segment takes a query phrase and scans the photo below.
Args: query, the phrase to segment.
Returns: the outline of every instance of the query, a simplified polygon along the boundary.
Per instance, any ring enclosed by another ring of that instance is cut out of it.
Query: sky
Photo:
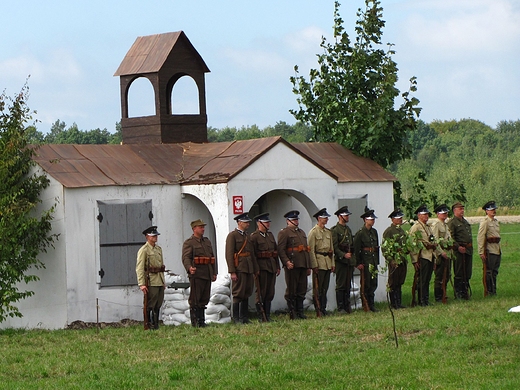
[[[258,125],[260,129],[284,121],[291,124],[296,122],[289,110],[298,108],[290,80],[296,64],[307,79],[311,68],[317,68],[317,54],[321,53],[320,43],[323,36],[332,43],[334,0],[267,0],[259,1],[229,0],[120,0],[116,1],[24,0],[23,2],[3,1],[0,8],[0,91],[10,96],[16,95],[27,81],[30,93],[28,106],[36,111],[37,129],[46,133],[57,119],[70,126],[75,122],[80,130],[107,129],[112,133],[121,117],[119,78],[112,76],[137,37],[183,30],[210,70],[206,75],[206,97],[208,125],[216,128]],[[417,76],[418,90],[415,94],[422,108],[420,119],[428,123],[437,120],[477,119],[492,127],[502,120],[520,120],[520,0],[381,0],[385,23],[383,43],[393,43],[399,72],[398,87],[402,93],[408,89],[410,77]],[[154,103],[148,98],[151,86],[137,82],[130,93],[130,115],[147,115]],[[347,32],[354,41],[357,9],[366,7],[363,0],[341,0],[340,12]],[[184,77],[174,91],[175,113],[189,113],[196,101]]]

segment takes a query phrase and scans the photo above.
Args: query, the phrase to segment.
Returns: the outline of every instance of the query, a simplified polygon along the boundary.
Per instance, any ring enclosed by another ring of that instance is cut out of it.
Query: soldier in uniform
[[[428,224],[430,213],[426,205],[422,205],[415,211],[418,221],[414,224],[410,230],[410,234],[414,237],[416,232],[420,232],[420,240],[424,247],[417,253],[411,253],[412,261],[415,270],[419,272],[419,281],[418,286],[419,294],[419,304],[422,306],[429,306],[429,289],[431,278],[433,272],[436,247],[437,247],[435,237],[431,228]]]
[[[434,210],[437,216],[437,222],[432,227],[433,233],[438,243],[436,255],[435,267],[434,292],[434,297],[437,302],[441,302],[445,293],[447,285],[447,281],[450,280],[451,262],[451,255],[452,249],[448,244],[451,240],[451,234],[445,221],[447,220],[449,210],[447,205],[443,204],[436,207]]]
[[[350,297],[351,287],[351,283],[356,262],[353,252],[354,247],[353,242],[353,235],[351,229],[347,224],[349,220],[350,213],[347,206],[343,206],[334,213],[338,218],[338,222],[331,230],[335,257],[336,275],[336,296],[338,313],[351,313]]]
[[[210,298],[211,282],[216,280],[215,259],[211,243],[207,237],[204,237],[204,233],[206,224],[199,219],[191,222],[191,227],[193,232],[192,236],[183,243],[182,254],[182,262],[189,276],[190,284],[190,293],[189,300],[191,325],[194,327],[205,327],[205,310]]]
[[[373,226],[377,217],[372,210],[365,208],[365,213],[360,216],[364,221],[364,225],[356,234],[354,238],[354,251],[358,269],[363,273],[364,283],[364,289],[363,293],[366,299],[370,311],[375,312],[379,311],[375,307],[375,294],[378,284],[378,280],[377,275],[373,277],[370,268],[371,264],[376,270],[379,265],[379,242],[377,230]]]
[[[251,234],[251,240],[253,244],[255,254],[258,264],[259,269],[258,282],[260,288],[258,293],[262,302],[257,302],[257,309],[259,304],[263,304],[265,315],[268,322],[271,321],[270,313],[272,300],[274,299],[276,278],[280,273],[280,264],[277,249],[277,245],[273,233],[269,231],[270,224],[269,213],[264,213],[253,217],[257,225],[257,230]]]
[[[397,255],[386,253],[383,249],[383,254],[387,260],[388,266],[388,283],[390,302],[391,306],[395,309],[400,309],[406,307],[402,305],[402,286],[406,280],[407,268],[407,261],[406,257],[408,253],[402,252],[395,258],[391,257]],[[391,219],[391,225],[383,232],[383,241],[391,239],[396,241],[399,245],[403,246],[406,240],[406,233],[402,228],[404,214],[398,207],[387,217]]]
[[[165,265],[164,267],[162,248],[156,244],[160,234],[157,230],[157,226],[151,226],[142,232],[146,238],[146,242],[139,250],[137,254],[136,271],[139,288],[145,295],[148,319],[150,329],[159,329],[159,312],[164,300],[165,279],[164,277]]]
[[[278,243],[278,254],[284,267],[285,278],[287,287],[285,295],[291,319],[297,318],[302,319],[308,318],[304,315],[303,304],[307,290],[307,278],[311,271],[311,264],[309,252],[310,249],[307,242],[307,237],[304,231],[299,228],[299,210],[288,211],[285,215],[287,226],[279,232],[277,239]]]
[[[226,241],[226,260],[228,267],[228,272],[231,274],[233,305],[232,311],[234,323],[250,324],[249,315],[248,300],[253,291],[254,283],[254,275],[259,273],[253,245],[247,232],[251,221],[247,213],[243,213],[234,218],[237,222],[237,228],[228,234]]]
[[[330,216],[327,212],[325,207],[312,216],[317,219],[317,224],[311,229],[308,235],[308,241],[310,249],[311,268],[317,273],[318,289],[318,296],[313,298],[318,300],[322,315],[327,315],[326,307],[327,303],[327,294],[330,282],[330,276],[331,272],[335,272],[335,267],[332,237],[331,231],[325,227]],[[315,283],[314,278],[312,283]]]
[[[464,206],[459,201],[451,206],[454,216],[447,224],[454,242],[454,246],[455,258],[453,262],[454,282],[455,294],[457,298],[469,300],[470,294],[470,288],[469,281],[472,275],[472,261],[473,249],[471,227],[469,223],[464,217]]]
[[[497,207],[495,201],[488,201],[483,207],[486,213],[486,218],[480,223],[477,238],[479,255],[485,265],[486,271],[485,277],[487,292],[490,295],[496,295],[496,279],[499,269],[501,260],[500,231],[499,223],[495,217]]]

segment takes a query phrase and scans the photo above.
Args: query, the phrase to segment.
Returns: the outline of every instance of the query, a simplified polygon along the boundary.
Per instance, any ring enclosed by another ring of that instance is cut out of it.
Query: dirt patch
[[[97,323],[93,322],[75,321],[68,325],[66,329],[71,329],[76,330],[94,328],[98,327],[102,329],[105,328],[124,328],[134,326],[142,325],[142,321],[138,321],[129,319],[122,319],[121,321],[108,323],[104,322]]]

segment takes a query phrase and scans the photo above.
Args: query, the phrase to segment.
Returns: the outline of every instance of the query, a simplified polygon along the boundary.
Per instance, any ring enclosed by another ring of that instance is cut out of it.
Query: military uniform
[[[487,293],[491,295],[496,295],[496,281],[501,261],[500,230],[498,219],[487,215],[484,220],[480,223],[477,238],[479,255],[485,256],[486,272],[485,276],[486,280]],[[497,209],[494,201],[490,201],[483,206],[484,211]]]
[[[275,295],[275,288],[276,278],[280,271],[280,264],[277,249],[277,245],[273,234],[269,231],[263,232],[258,229],[250,235],[259,269],[258,282],[260,289],[259,293],[267,320],[270,321],[270,317],[271,303]],[[253,219],[263,221],[262,218],[268,218],[268,213],[263,213]]]
[[[320,308],[322,315],[327,315],[326,307],[327,305],[327,294],[330,283],[330,275],[333,270],[335,270],[335,265],[333,251],[332,233],[328,228],[322,227],[317,224],[310,231],[308,235],[308,240],[310,251],[311,268],[318,271],[318,296],[313,298],[319,301]],[[326,219],[330,216],[324,208],[315,214],[313,218],[322,218]]]
[[[463,217],[454,217],[447,224],[454,242],[454,248],[455,258],[453,262],[454,282],[455,293],[457,298],[468,299],[470,290],[469,281],[472,275],[472,262],[473,248],[471,227],[468,221]],[[464,254],[459,252],[459,247],[463,247],[467,250]],[[464,207],[459,203],[457,203],[452,206],[452,210],[456,207]]]
[[[336,276],[336,297],[338,312],[351,312],[350,298],[352,278],[356,261],[354,253],[353,236],[351,229],[346,223],[342,225],[339,221],[331,230],[335,258]],[[346,205],[335,212],[338,217],[351,215]],[[344,255],[348,253],[352,254],[348,260]]]
[[[303,304],[307,290],[308,270],[311,270],[311,264],[306,233],[298,227],[290,224],[291,218],[298,219],[299,211],[292,211],[285,214],[284,216],[289,222],[288,226],[280,231],[277,238],[278,244],[278,255],[284,267],[286,286],[285,298],[287,302],[291,319],[298,318],[306,318],[303,312]],[[289,260],[295,266],[291,269],[286,268]]]
[[[451,276],[451,258],[453,255],[452,247],[448,247],[448,244],[451,240],[451,235],[447,225],[444,221],[438,220],[432,227],[433,234],[438,242],[435,264],[434,295],[435,299],[438,303],[442,301],[447,287],[447,283]],[[448,209],[446,205],[441,205],[434,209],[434,213],[448,213]],[[441,255],[445,252],[447,258]]]
[[[247,232],[236,229],[229,233],[226,239],[226,260],[229,273],[236,273],[237,277],[237,281],[232,281],[233,314],[234,322],[249,323],[248,304],[248,300],[253,291],[254,283],[254,276],[258,271],[258,266],[254,252],[254,247]],[[246,213],[235,217],[238,222],[241,218],[250,220]]]
[[[188,301],[190,305],[190,315],[193,326],[205,326],[205,310],[210,298],[211,284],[216,277],[215,262],[215,258],[210,240],[206,237],[197,237],[193,234],[190,238],[184,241],[182,249],[182,262],[189,276],[190,284],[190,295]],[[200,224],[205,225],[201,220],[191,222],[192,228]],[[196,268],[194,275],[190,273],[190,268]]]
[[[380,261],[379,254],[379,242],[377,229],[373,228],[368,229],[365,224],[356,234],[354,238],[354,250],[356,261],[358,266],[362,264],[364,266],[363,270],[359,270],[363,273],[364,283],[364,295],[371,311],[377,311],[375,307],[375,292],[378,286],[378,279],[377,274],[373,277],[370,271],[370,266],[377,270]],[[369,218],[373,219],[377,217],[374,214],[373,210],[367,210],[361,217],[365,219]]]
[[[407,253],[403,252],[398,256],[400,258],[392,258],[390,254],[385,252],[383,248],[383,255],[385,256],[388,266],[388,281],[387,281],[389,292],[390,301],[393,308],[399,309],[404,307],[402,304],[402,286],[406,280],[407,268]],[[406,241],[406,232],[402,229],[401,225],[392,223],[383,233],[383,241],[391,239],[396,241],[402,247]],[[389,218],[402,218],[404,215],[400,209],[395,209],[389,216]]]
[[[164,276],[165,266],[164,266],[162,249],[158,244],[152,245],[147,241],[139,250],[137,254],[136,273],[139,286],[147,286],[148,291],[145,295],[148,319],[152,329],[157,329],[159,326],[159,312],[164,300],[164,296],[165,280]],[[157,226],[153,226],[143,231],[143,235],[160,235],[157,231]]]

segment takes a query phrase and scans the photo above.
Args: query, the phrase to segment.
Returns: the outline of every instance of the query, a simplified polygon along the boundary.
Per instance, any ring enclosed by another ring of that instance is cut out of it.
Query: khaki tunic
[[[287,261],[291,261],[294,265],[295,268],[311,268],[311,263],[310,256],[307,250],[304,250],[300,252],[296,250],[291,251],[288,249],[301,246],[307,248],[308,244],[306,234],[302,229],[289,226],[280,231],[278,235],[278,254],[283,265],[286,266]]]
[[[486,255],[486,249],[490,254],[501,255],[501,250],[500,243],[495,243],[487,242],[487,238],[500,238],[500,229],[498,219],[487,216],[480,224],[477,237],[478,245],[478,251],[479,255]]]
[[[420,240],[423,244],[426,247],[417,253],[411,253],[412,263],[415,263],[421,258],[434,262],[434,254],[436,251],[436,246],[434,249],[435,240],[431,242],[431,238],[435,237],[432,230],[430,226],[421,222],[422,221],[417,221],[410,230],[410,235],[415,236],[415,232],[420,232],[421,236]]]
[[[277,245],[273,234],[269,231],[263,233],[257,230],[250,235],[250,239],[253,244],[258,265],[260,271],[265,271],[271,273],[276,273],[280,268],[280,264],[278,256],[276,253],[277,249]],[[268,257],[263,257],[268,253],[274,254],[274,256]],[[260,252],[264,252],[260,255]]]
[[[237,228],[235,230],[229,233],[226,239],[226,260],[228,267],[228,272],[231,273],[241,272],[249,274],[253,274],[259,272],[258,266],[254,252],[254,248],[249,236],[246,232],[240,232]],[[242,251],[238,259],[238,266],[235,266],[234,254],[240,252],[245,240],[248,240]]]
[[[466,255],[470,257],[473,253],[472,240],[471,226],[468,221],[464,218],[460,218],[454,217],[447,224],[451,234],[455,242],[455,249],[462,245],[466,247]]]
[[[438,239],[441,238],[445,240],[451,240],[451,234],[446,223],[442,221],[438,220],[438,221],[434,223],[432,227],[432,231],[437,240]],[[439,243],[435,253],[436,254],[438,261],[435,263],[439,264],[442,253],[444,252],[448,255],[448,259],[452,257],[452,249],[443,249]]]
[[[139,286],[146,285],[145,274],[148,267],[160,268],[164,265],[162,249],[159,245],[152,246],[147,241],[139,250],[137,256],[136,272]],[[164,272],[149,273],[149,282],[148,286],[165,286]]]
[[[333,253],[333,244],[331,231],[327,228],[322,228],[316,224],[310,231],[308,237],[308,241],[310,248],[310,253],[311,267],[320,269],[321,270],[331,270],[335,265]],[[326,255],[329,253],[331,254],[330,256]]]
[[[343,225],[338,222],[331,230],[336,263],[344,263],[352,266],[356,266],[356,262],[354,253],[353,235],[351,230],[348,225]],[[347,259],[344,257],[347,252],[351,252],[351,258]]]

